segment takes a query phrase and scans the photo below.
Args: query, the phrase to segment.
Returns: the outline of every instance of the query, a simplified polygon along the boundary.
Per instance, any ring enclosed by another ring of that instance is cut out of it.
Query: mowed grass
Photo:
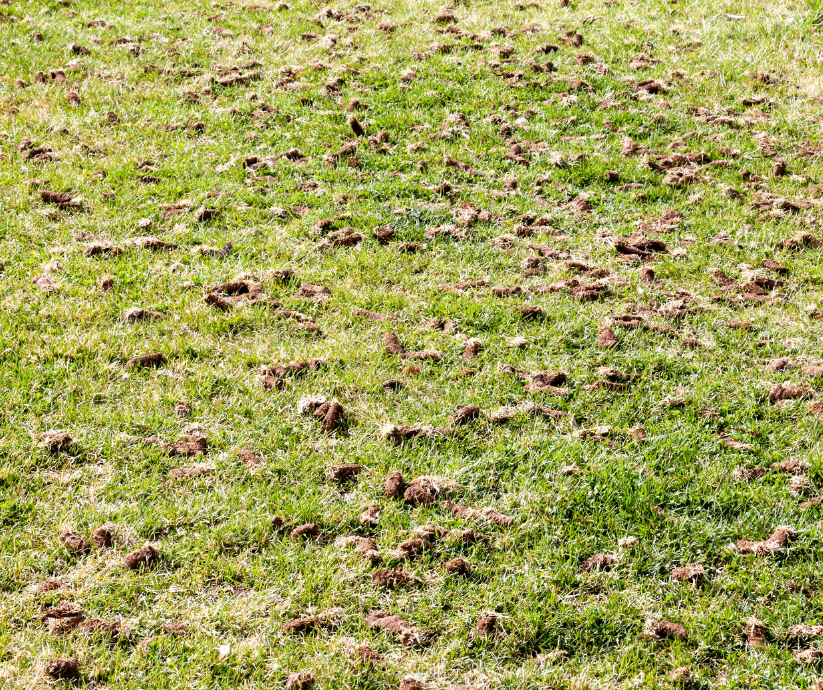
[[[304,670],[319,688],[394,688],[411,677],[427,688],[657,688],[673,685],[672,671],[686,667],[698,688],[815,688],[821,663],[797,653],[823,644],[790,638],[792,625],[822,625],[820,506],[799,507],[821,488],[821,421],[813,405],[823,391],[821,340],[821,248],[782,244],[802,231],[822,240],[820,135],[820,3],[570,1],[459,3],[450,19],[436,2],[187,2],[12,2],[0,7],[0,392],[0,683],[9,687],[232,688],[286,687],[289,675]],[[396,469],[406,477],[437,476],[451,487],[427,507],[384,495],[384,479]],[[89,618],[120,622],[120,636],[51,631],[38,617],[67,601]],[[224,312],[203,301],[212,286],[246,276],[279,305],[237,304]],[[406,560],[392,551],[424,525],[483,533],[489,543],[435,539],[424,553]],[[327,434],[297,403],[310,394],[338,400],[346,410],[343,426]],[[639,232],[665,243],[667,251],[633,263],[616,252],[613,240]],[[691,184],[663,185],[660,157],[703,153]],[[376,609],[400,616],[418,629],[421,643],[409,646],[365,621]],[[283,379],[282,389],[264,389],[259,369],[317,357],[326,367]],[[765,540],[780,525],[796,531],[788,547],[764,556],[741,553],[736,542]],[[73,553],[59,536],[68,529],[87,538],[103,524],[114,532],[112,546]],[[454,433],[392,444],[381,431],[389,424],[454,429]],[[181,459],[143,438],[173,443],[196,434],[208,439],[206,456]],[[539,288],[571,278],[607,286],[594,301]],[[385,352],[384,334],[392,330],[409,351],[438,349],[441,361],[409,361]],[[523,375],[565,371],[565,395],[526,390]],[[380,567],[408,571],[415,583],[395,590],[376,587],[370,575]],[[70,682],[47,676],[50,659],[78,658],[80,677]],[[509,526],[449,511],[445,500],[510,516]],[[689,639],[651,639],[643,633],[657,620],[682,624]],[[356,246],[318,247],[326,234],[348,227],[365,236]],[[288,620],[328,613],[329,623],[304,634],[285,634]],[[150,566],[128,570],[122,559],[147,543],[159,554]],[[696,586],[671,580],[671,569],[701,564],[707,576]],[[358,557],[350,537],[373,537],[384,564]],[[523,271],[532,244],[555,252],[533,276]],[[628,374],[625,388],[594,387],[604,366]],[[769,392],[786,382],[808,387],[798,399],[771,402]],[[356,480],[341,485],[327,471],[346,462],[364,466]],[[78,198],[77,208],[59,208],[40,199],[44,189]],[[484,640],[473,632],[480,616],[499,613],[497,631]],[[164,313],[166,319],[129,323],[122,315],[133,307]],[[559,421],[527,413],[524,400],[569,413]],[[126,366],[130,358],[160,352],[166,361],[156,369]],[[753,645],[745,628],[753,617],[767,627],[766,645]],[[601,552],[615,556],[609,569],[581,570],[583,561]],[[213,467],[199,476],[175,480],[168,471],[198,463]],[[385,657],[383,665],[365,665],[355,649],[365,643]],[[459,556],[469,562],[469,576],[447,575],[442,564]],[[614,318],[635,313],[657,328],[620,328]],[[454,414],[463,405],[479,405],[479,419],[455,426]],[[42,434],[69,433],[72,445],[50,452]],[[802,462],[798,482],[770,465],[788,459]],[[177,245],[154,251],[129,241],[146,235]],[[331,289],[311,300],[296,296],[302,282]],[[109,242],[123,252],[84,256],[93,242]],[[323,159],[353,141],[358,150],[334,164]],[[292,527],[316,522],[315,538],[290,537]],[[492,423],[496,409],[522,405],[506,424]],[[476,359],[461,358],[468,337],[484,343]],[[598,346],[598,329],[611,325],[616,346]],[[394,228],[394,239],[382,245],[371,234],[382,225]],[[735,479],[735,469],[765,467],[751,482]],[[381,508],[376,525],[363,524],[359,515],[372,505]],[[480,280],[488,284],[455,292],[439,286]],[[755,276],[764,285],[756,301],[743,286]],[[250,472],[239,449],[253,451],[262,462]],[[354,113],[367,131],[357,138],[346,120]],[[46,579],[65,585],[43,594],[32,586]],[[760,267],[766,257],[787,267],[786,275]],[[496,296],[493,286],[522,287],[520,295]],[[220,84],[232,66],[247,82]],[[637,87],[644,78],[658,80],[658,94]],[[605,272],[585,276],[568,259]],[[393,321],[370,320],[360,309],[391,316]],[[526,305],[543,308],[537,319],[520,312]],[[458,236],[430,233],[453,223]],[[717,268],[735,283],[724,292]],[[302,323],[276,310],[300,311]]]

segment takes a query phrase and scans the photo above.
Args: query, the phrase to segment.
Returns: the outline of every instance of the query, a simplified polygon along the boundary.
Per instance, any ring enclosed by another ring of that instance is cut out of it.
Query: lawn
[[[823,462],[823,267],[822,4],[817,1],[466,0],[448,8],[427,0],[354,2],[0,0],[0,687],[484,690],[527,688],[823,688]]]

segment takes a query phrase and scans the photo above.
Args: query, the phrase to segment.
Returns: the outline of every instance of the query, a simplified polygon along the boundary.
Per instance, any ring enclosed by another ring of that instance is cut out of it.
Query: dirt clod
[[[365,643],[357,646],[356,652],[361,662],[370,667],[383,665],[386,661],[385,657]]]
[[[188,479],[203,475],[212,472],[216,469],[213,464],[203,463],[198,463],[187,467],[174,468],[168,472],[168,476],[173,479]]]
[[[317,523],[308,523],[295,527],[290,533],[292,537],[313,537],[317,536],[319,529]]]
[[[466,361],[476,359],[483,348],[483,343],[478,339],[472,338],[467,340],[465,344],[464,351],[460,357]]]
[[[399,638],[402,644],[406,646],[412,646],[420,643],[421,639],[420,634],[415,626],[396,615],[393,615],[385,611],[376,610],[370,613],[366,618],[366,622],[369,626],[379,628]]]
[[[342,426],[345,412],[343,406],[339,403],[335,401],[328,403],[328,407],[323,415],[321,425],[324,432],[330,433],[336,430]]]
[[[262,465],[263,461],[256,453],[247,448],[243,447],[238,450],[237,453],[239,459],[247,470],[251,472],[257,469]]]
[[[171,457],[193,457],[206,454],[208,451],[208,442],[206,438],[198,434],[191,434],[184,440],[171,445],[168,449],[168,455]],[[182,474],[179,476],[193,476],[197,474],[201,474],[215,468],[205,465],[196,465],[191,475]]]
[[[783,552],[787,547],[789,542],[795,534],[793,530],[783,527],[778,527],[774,531],[767,539],[759,542],[742,540],[737,542],[736,546],[741,553],[749,553],[757,555],[773,555]]]
[[[360,557],[364,559],[375,563],[381,561],[382,559],[378,550],[377,544],[372,538],[362,537],[357,537],[355,540],[355,553]]]
[[[656,621],[650,623],[647,627],[649,637],[657,639],[671,639],[688,640],[689,636],[688,632],[685,627],[676,623],[664,621]]]
[[[328,475],[332,480],[343,483],[354,480],[360,473],[363,469],[363,466],[359,464],[343,464],[339,465],[331,466],[328,471]]]
[[[598,329],[597,346],[606,349],[608,349],[615,347],[619,341],[612,329],[608,327],[602,327]]]
[[[303,618],[295,619],[284,624],[283,629],[285,634],[295,634],[307,632],[313,630],[326,623],[327,619],[326,615],[315,615]]]
[[[454,425],[464,425],[479,418],[481,413],[480,408],[476,405],[466,405],[458,408],[454,415]]]
[[[482,639],[486,639],[495,633],[498,627],[501,615],[495,612],[491,612],[481,615],[476,624],[473,633],[476,638]]]
[[[107,636],[113,638],[118,638],[121,633],[121,624],[117,621],[108,621],[100,619],[86,619],[80,626],[80,631],[86,634]]]
[[[144,566],[148,567],[157,559],[158,555],[157,549],[151,545],[146,545],[124,557],[123,563],[125,567],[131,570],[136,570]]]
[[[99,549],[107,548],[111,547],[113,540],[113,532],[108,526],[100,526],[92,531],[92,541],[95,547]]]
[[[74,680],[80,677],[79,661],[75,658],[60,658],[48,661],[45,665],[45,673],[54,678],[69,680]]]
[[[286,690],[309,690],[315,685],[315,677],[311,672],[305,671],[298,671],[290,674],[287,679],[286,686]]]
[[[608,570],[615,562],[615,558],[611,554],[599,553],[583,561],[580,567],[582,571],[587,571]]]
[[[391,471],[386,477],[384,487],[384,493],[389,498],[396,498],[400,497],[405,489],[405,482],[402,473],[398,471]]]
[[[404,571],[389,569],[375,571],[372,575],[372,580],[375,586],[391,589],[395,589],[399,587],[408,587],[414,583],[414,577],[409,573]]]
[[[87,540],[78,534],[74,532],[66,530],[61,533],[60,537],[68,550],[75,553],[82,554],[87,554],[90,552],[91,548]]]
[[[767,641],[767,628],[762,622],[753,618],[751,618],[746,621],[745,632],[748,644],[755,647],[764,646]]]
[[[165,362],[165,356],[161,353],[153,353],[151,354],[141,355],[128,360],[126,363],[126,368],[146,368],[162,366]]]
[[[447,575],[468,575],[470,572],[470,567],[468,562],[461,558],[457,557],[446,562],[443,567]]]
[[[772,389],[768,397],[769,401],[774,402],[792,400],[808,396],[811,390],[809,386],[803,386],[795,384],[788,383],[781,384]]]
[[[408,559],[418,555],[425,551],[429,550],[431,546],[430,542],[421,538],[412,538],[401,541],[393,553],[401,558]]]
[[[425,687],[423,683],[416,678],[406,678],[402,679],[398,687],[398,690],[424,690]]]
[[[75,440],[68,434],[64,432],[46,432],[39,437],[40,442],[50,453],[54,454],[67,451],[75,444]]]
[[[693,586],[705,579],[705,571],[702,565],[696,564],[673,568],[670,574],[672,580],[679,582],[690,582]]]

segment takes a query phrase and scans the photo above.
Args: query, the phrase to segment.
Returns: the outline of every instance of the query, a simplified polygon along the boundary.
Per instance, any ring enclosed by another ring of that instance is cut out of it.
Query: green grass
[[[11,1],[0,24],[0,507],[0,687],[41,687],[47,660],[72,656],[80,660],[82,688],[283,688],[290,673],[309,670],[320,688],[393,688],[410,675],[432,690],[459,684],[495,688],[660,688],[684,665],[699,688],[814,688],[821,665],[798,663],[787,631],[798,623],[823,624],[820,507],[800,508],[787,474],[772,470],[748,483],[734,480],[734,469],[801,459],[814,497],[821,483],[821,421],[807,409],[823,383],[799,367],[823,364],[823,323],[808,308],[823,305],[821,248],[787,249],[780,242],[805,231],[818,236],[823,172],[819,156],[800,157],[803,146],[820,144],[820,3],[571,1],[540,0],[534,8],[476,0],[453,7],[462,36],[432,22],[440,5],[422,2],[333,5],[344,17],[316,19],[326,6],[301,0],[278,10],[275,3]],[[510,529],[385,497],[384,478],[392,470],[451,479],[451,501],[512,516]],[[523,276],[533,242],[610,272],[608,293],[592,302],[534,288],[577,276],[559,260],[548,260],[541,275]],[[314,333],[266,308],[239,305],[224,313],[202,301],[210,287],[245,274],[262,284],[267,296],[319,325]],[[625,137],[656,154],[700,152],[729,164],[701,169],[702,182],[672,189],[641,155],[621,155]],[[120,621],[125,633],[115,641],[79,631],[54,636],[36,617],[62,600],[79,603],[87,617]],[[468,547],[444,539],[410,562],[390,552],[426,524],[481,531],[492,542]],[[743,264],[785,282],[760,303],[723,301],[712,268],[745,280]],[[484,416],[449,435],[392,445],[380,433],[386,424],[450,427],[457,407],[478,404]],[[355,166],[323,162],[352,136],[344,106],[355,98],[369,107],[356,113],[370,137],[387,131],[388,143],[359,141]],[[620,260],[611,242],[639,229],[666,242],[669,252],[637,266]],[[299,399],[316,393],[341,401],[346,425],[331,434],[296,410]],[[326,360],[327,368],[286,379],[283,390],[263,390],[258,368],[314,357]],[[402,616],[422,632],[423,644],[410,648],[364,622],[378,608]],[[132,437],[179,441],[194,423],[209,440],[208,456],[187,461]],[[729,544],[766,538],[780,524],[798,532],[786,551],[771,557],[739,554]],[[318,251],[318,220],[334,218],[366,237],[358,246]],[[615,328],[617,348],[597,347],[597,328],[631,311],[675,333]],[[522,413],[503,426],[490,423],[491,412],[527,400],[570,413],[557,424]],[[72,554],[59,538],[64,528],[88,536],[103,523],[115,531],[112,548]],[[566,371],[568,395],[529,394],[515,372]],[[489,212],[459,238],[425,232],[450,223],[463,201]],[[385,353],[383,337],[391,329],[410,350],[439,349],[443,361],[411,363]],[[376,567],[405,568],[417,578],[408,589],[379,590],[370,579]],[[524,212],[551,221],[503,251],[487,240],[513,232]],[[625,391],[588,390],[604,365],[639,375]],[[751,203],[765,192],[813,204],[797,213],[758,211]],[[332,612],[334,624],[304,635],[284,635],[283,624],[297,617]],[[217,84],[221,69],[255,60],[259,79],[235,87]],[[372,535],[385,559],[380,567],[359,559],[344,537]],[[647,620],[685,625],[688,641],[644,639]],[[811,387],[809,397],[782,405],[767,401],[775,385],[791,381]],[[129,572],[122,557],[149,542],[160,552],[152,567]],[[672,567],[703,564],[707,579],[696,587],[670,581]],[[82,198],[82,209],[62,211],[39,200],[44,188]],[[271,526],[276,515],[292,526],[318,522],[318,538],[297,540]],[[489,610],[502,614],[498,633],[485,641],[471,635],[478,617]],[[343,488],[326,476],[330,465],[362,463],[358,479]],[[183,481],[168,478],[169,469],[209,461],[216,471]],[[39,440],[54,429],[76,439],[71,449],[51,454]],[[18,149],[23,139],[52,148],[56,158],[35,164]],[[768,645],[748,647],[744,628],[751,617],[767,625]],[[121,315],[132,306],[163,312],[165,320],[124,324]],[[382,667],[366,668],[352,650],[365,642],[387,657]],[[598,552],[617,556],[609,572],[583,572],[580,563]],[[128,369],[126,360],[155,351],[166,357],[158,369]],[[120,255],[83,257],[94,237],[124,248]],[[534,149],[526,166],[507,158],[508,138]],[[152,252],[128,241],[149,234],[179,246]],[[326,299],[296,298],[301,281],[332,288]],[[472,566],[467,578],[448,577],[442,563],[459,556]],[[614,445],[580,437],[579,430],[611,425]],[[664,83],[667,92],[648,96],[630,84],[650,77]],[[481,279],[489,285],[453,294],[437,286]],[[485,344],[476,361],[459,357],[469,336]],[[359,514],[373,504],[383,509],[376,527],[361,525]],[[653,224],[669,209],[683,216],[658,236]],[[50,577],[69,587],[36,595],[30,586]],[[246,446],[263,460],[249,473],[236,453]],[[395,240],[382,246],[371,235],[382,224],[395,227]],[[783,278],[758,267],[767,256],[791,269]],[[35,74],[64,69],[65,83],[37,82]],[[526,294],[495,298],[495,285],[522,286]],[[579,215],[567,204],[587,194],[592,211]],[[560,42],[568,28],[585,36],[581,48]],[[771,372],[766,363],[789,356],[796,368]],[[394,323],[368,320],[357,308],[393,315]],[[525,320],[517,307],[542,306],[544,317]],[[45,271],[56,289],[44,293],[32,280]],[[196,221],[201,206],[222,211],[213,221]],[[250,156],[272,161],[255,172],[243,167]],[[385,392],[381,382],[394,378],[405,384],[399,393]],[[231,243],[227,256],[200,253],[199,245],[221,248]],[[161,210],[183,199],[191,205],[177,216]],[[431,327],[437,317],[458,322],[452,332]],[[654,267],[656,283],[640,282],[641,265]],[[416,255],[397,250],[402,242],[425,243]],[[295,281],[280,283],[272,271],[293,269]],[[695,312],[669,318],[678,299]],[[641,52],[652,62],[646,70],[629,66]],[[178,400],[193,406],[188,418],[174,415]],[[169,622],[189,625],[184,636],[165,631]],[[776,159],[786,160],[789,175],[771,174]],[[748,446],[737,450],[720,442],[724,434]],[[698,119],[708,114],[732,118],[728,125]],[[557,167],[557,153],[585,158]],[[295,147],[306,157],[296,162],[280,155]],[[758,142],[764,135],[777,153],[767,157]],[[444,124],[454,128],[450,138],[431,137]],[[633,550],[617,546],[628,535],[639,539]],[[473,168],[468,172],[445,165],[449,157]],[[124,36],[140,47],[133,51],[115,45]],[[546,43],[560,46],[553,54],[532,53]],[[747,183],[744,168],[765,179]]]

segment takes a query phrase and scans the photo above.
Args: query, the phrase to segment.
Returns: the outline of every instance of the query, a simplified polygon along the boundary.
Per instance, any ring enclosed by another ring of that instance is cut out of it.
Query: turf
[[[0,12],[0,392],[0,685],[159,688],[369,688],[477,686],[483,688],[819,687],[818,643],[790,628],[823,623],[819,505],[823,364],[820,104],[823,93],[819,2],[552,0],[459,3],[447,11],[430,2],[321,3],[6,1]],[[385,479],[437,477],[429,503],[385,495]],[[341,404],[339,420],[300,414],[310,395]],[[377,610],[401,617],[415,633],[404,637],[373,624]],[[671,577],[672,568],[700,564],[706,576],[694,584]],[[389,331],[407,352],[438,351],[440,357],[415,359],[386,351]],[[60,605],[74,604],[77,625],[47,625]],[[58,658],[77,658],[79,678],[59,681]],[[428,524],[444,529],[421,546],[406,542]],[[403,571],[393,589],[371,576],[383,568]],[[372,537],[379,556],[359,555],[355,538]],[[234,300],[224,284],[240,279],[252,287]],[[146,563],[125,557],[148,544],[157,554]],[[490,611],[499,615],[485,637],[474,626]],[[110,546],[91,543],[99,526],[112,530]],[[369,665],[357,650],[364,643],[383,657]],[[93,619],[116,623],[120,635],[92,628]],[[469,528],[485,538],[471,545],[455,537]],[[129,360],[155,353],[163,360],[139,367]],[[566,374],[546,389],[536,373]],[[684,626],[686,637],[666,633],[661,621]],[[123,318],[134,307],[164,318]],[[282,367],[313,358],[323,361],[299,371]],[[475,357],[461,357],[470,338],[480,340]],[[778,526],[791,529],[792,538],[768,540]],[[292,529],[312,522],[311,534],[293,537]],[[45,593],[35,585],[47,579],[62,585]]]

